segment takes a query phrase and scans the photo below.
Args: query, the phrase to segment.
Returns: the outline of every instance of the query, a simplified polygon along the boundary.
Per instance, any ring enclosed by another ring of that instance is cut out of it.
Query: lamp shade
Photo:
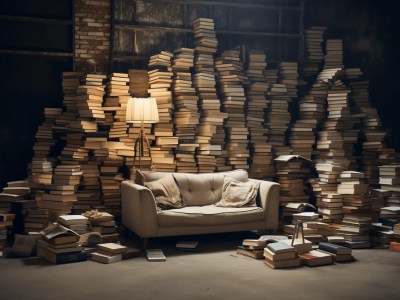
[[[130,98],[127,103],[126,118],[127,123],[159,123],[159,117],[156,99],[154,98]]]

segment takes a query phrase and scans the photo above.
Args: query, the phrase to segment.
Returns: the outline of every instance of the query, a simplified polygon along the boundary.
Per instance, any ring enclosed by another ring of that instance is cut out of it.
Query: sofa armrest
[[[261,203],[265,216],[265,224],[266,228],[271,229],[278,229],[279,215],[279,200],[280,186],[278,183],[269,181],[259,180],[260,183],[259,192]]]
[[[127,180],[121,183],[121,201],[122,223],[129,229],[138,235],[142,238],[157,236],[158,227],[156,202],[152,192],[146,187],[134,183]]]

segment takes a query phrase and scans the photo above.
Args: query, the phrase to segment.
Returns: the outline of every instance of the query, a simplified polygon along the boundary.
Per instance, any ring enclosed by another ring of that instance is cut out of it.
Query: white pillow
[[[256,200],[259,188],[260,183],[258,180],[254,180],[245,182],[241,182],[233,179],[228,176],[225,176],[222,191],[222,198],[219,202],[215,203],[215,206],[224,207],[235,207],[252,206],[256,206]]]

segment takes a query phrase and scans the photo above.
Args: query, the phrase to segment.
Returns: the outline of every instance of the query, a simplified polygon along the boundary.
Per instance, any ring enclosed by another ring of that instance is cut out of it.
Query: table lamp
[[[159,117],[156,99],[154,98],[130,98],[127,103],[126,118],[126,123],[140,123],[141,125],[140,134],[135,142],[134,149],[134,168],[136,165],[136,157],[139,156],[139,169],[141,169],[141,159],[144,155],[144,142],[149,150],[150,161],[151,159],[151,150],[149,141],[145,134],[144,129],[144,123],[159,123]]]

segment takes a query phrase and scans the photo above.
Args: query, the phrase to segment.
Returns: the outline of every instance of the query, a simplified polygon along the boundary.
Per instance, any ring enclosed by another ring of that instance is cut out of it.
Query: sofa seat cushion
[[[205,226],[227,224],[232,224],[262,221],[264,218],[264,213],[261,207],[242,207],[238,208],[226,207],[218,207],[214,205],[207,205],[205,206],[190,206],[178,209],[174,209],[158,212],[158,220],[159,226],[177,226],[194,225]]]

